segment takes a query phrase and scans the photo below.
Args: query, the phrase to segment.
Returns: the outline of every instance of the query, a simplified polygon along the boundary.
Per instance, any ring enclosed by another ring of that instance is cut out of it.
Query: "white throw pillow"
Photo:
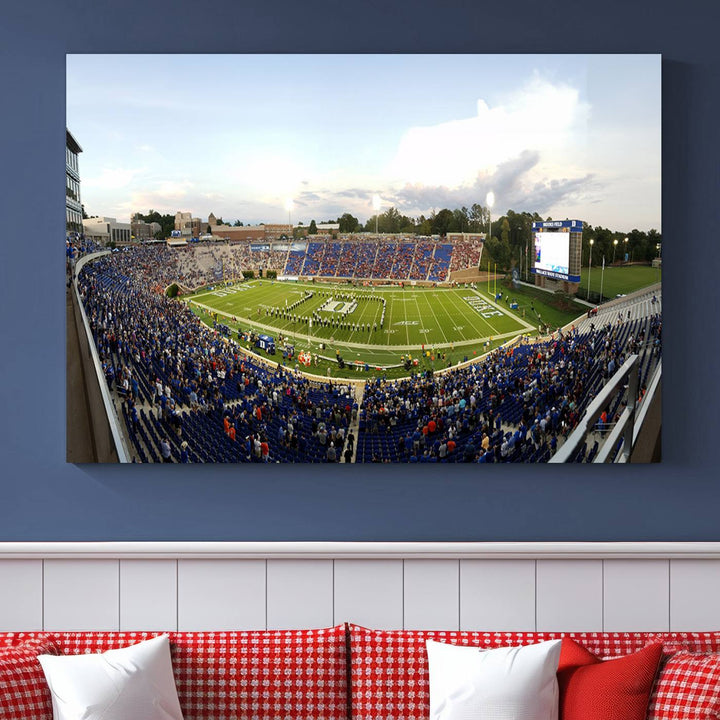
[[[561,639],[527,646],[485,650],[481,648],[449,645],[427,640],[430,680],[430,720],[558,720],[559,691],[556,674],[561,650]]]
[[[102,653],[67,656],[40,655],[39,659],[51,690],[54,720],[183,720],[173,676],[168,635],[162,635],[135,645]]]

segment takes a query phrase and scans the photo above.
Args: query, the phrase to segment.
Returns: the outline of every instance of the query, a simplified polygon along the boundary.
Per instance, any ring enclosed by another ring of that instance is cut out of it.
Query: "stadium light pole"
[[[627,252],[628,244],[627,246],[628,240],[628,239],[626,236],[624,239],[624,251],[625,261],[627,262],[628,253]]]
[[[495,196],[493,191],[489,191],[486,196],[486,204],[488,208],[488,235],[487,239],[489,240],[491,236],[491,210],[494,205],[495,200]]]
[[[605,257],[603,254],[603,258],[601,274],[600,296],[599,302],[602,303],[603,294],[604,271],[605,267]]]
[[[519,264],[520,278],[522,278],[522,270],[523,266],[522,262],[523,258],[522,247],[522,236],[521,232],[522,228],[521,226],[517,226],[518,238],[521,242],[518,242],[519,256]]]
[[[378,233],[378,220],[379,210],[381,206],[381,200],[378,194],[374,194],[372,199],[372,203],[375,213],[376,221],[375,226],[376,224],[376,236]]]
[[[527,283],[530,281],[529,262],[529,244],[526,239],[524,242],[525,246],[525,260],[526,278]],[[531,237],[532,239],[532,234]]]
[[[590,294],[590,283],[592,264],[592,251],[594,243],[594,239],[590,238],[589,240],[590,252],[589,260],[588,283],[587,298],[589,302]]]
[[[486,203],[488,210],[488,236],[487,234],[486,242],[490,240],[491,236],[491,210],[494,204],[495,200],[494,192],[492,190],[487,193],[486,198]],[[489,261],[488,263],[488,271],[490,270]]]
[[[291,238],[292,241],[292,236],[294,235],[292,226],[291,217],[291,212],[294,206],[292,198],[288,198],[285,202],[285,208],[288,213],[288,224],[290,228]]]
[[[615,260],[615,256],[616,248],[618,243],[618,239],[616,238],[613,242],[613,257],[612,264],[614,265]]]

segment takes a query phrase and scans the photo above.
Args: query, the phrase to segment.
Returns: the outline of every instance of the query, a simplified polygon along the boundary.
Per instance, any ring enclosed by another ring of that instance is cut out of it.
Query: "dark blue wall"
[[[717,321],[718,146],[720,73],[711,3],[698,0],[634,4],[615,0],[592,5],[568,0],[497,2],[488,9],[468,0],[343,2],[334,0],[176,2],[172,0],[84,1],[28,0],[6,4],[0,21],[2,157],[2,219],[0,393],[0,540],[720,540],[720,486],[716,464],[718,436]],[[64,464],[64,298],[62,245],[64,214],[64,60],[66,52],[305,52],[320,49],[329,52],[638,52],[663,54],[663,201],[665,342],[664,367],[664,462],[658,467],[456,467],[444,474],[431,467],[266,467],[81,467]]]

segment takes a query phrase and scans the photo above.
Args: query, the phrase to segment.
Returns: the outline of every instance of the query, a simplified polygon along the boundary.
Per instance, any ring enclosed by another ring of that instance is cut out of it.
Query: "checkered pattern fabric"
[[[720,632],[671,632],[667,633],[655,633],[649,636],[648,643],[662,643],[664,652],[667,653],[679,652],[696,653],[720,653]]]
[[[425,642],[429,639],[451,644],[490,648],[526,645],[562,637],[564,633],[534,632],[411,631],[380,631],[350,625],[351,697],[352,715],[359,720],[405,720],[424,719],[429,716],[429,677]],[[599,657],[610,657],[626,655],[645,647],[648,633],[565,633]]]
[[[41,666],[37,659],[39,654],[57,654],[58,650],[52,639],[48,636],[38,634],[37,636],[22,642],[0,646],[0,720],[52,720],[53,716],[51,695]]]
[[[347,720],[347,673],[345,625],[334,628],[296,631],[246,631],[169,633],[174,674],[184,720]],[[60,632],[55,635],[63,654],[97,653],[138,643],[161,634],[144,632]]]
[[[666,659],[661,668],[650,702],[647,720],[717,720],[720,716],[720,654],[695,654],[679,652]]]
[[[347,684],[345,630],[344,625],[330,629],[307,631],[279,631],[232,633],[185,633],[171,636],[176,681],[185,720],[231,718],[235,720],[288,720],[293,719],[344,720],[347,716]]]

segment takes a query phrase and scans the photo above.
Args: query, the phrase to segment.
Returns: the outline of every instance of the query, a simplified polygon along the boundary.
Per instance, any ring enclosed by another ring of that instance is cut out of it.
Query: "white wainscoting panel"
[[[381,629],[409,628],[514,631],[720,631],[720,543],[173,543],[0,543],[0,590],[0,619],[0,632],[44,630],[204,630],[326,627],[346,621]]]
[[[537,560],[537,631],[603,631],[603,560]]]
[[[403,625],[403,560],[335,560],[335,622],[347,621],[370,628],[385,629],[401,629]]]
[[[172,631],[177,630],[177,560],[120,560],[120,630],[126,631],[147,630]]]
[[[181,559],[178,563],[178,631],[233,630],[266,629],[266,560],[227,560],[211,559],[207,560]]]
[[[328,627],[334,625],[333,608],[333,560],[285,560],[279,559],[267,561],[267,629],[278,629],[317,628]]]
[[[119,630],[119,560],[85,560],[53,559],[44,561],[44,629],[62,631],[108,630]]]
[[[685,560],[670,560],[670,630],[675,631],[685,631],[720,630],[720,560],[709,560],[687,559]]]
[[[43,629],[43,560],[24,560],[0,560],[0,632],[19,630],[26,630],[30,631]]]
[[[603,587],[604,609],[604,630],[609,632],[650,631],[668,631],[670,622],[669,607],[669,560],[605,560],[604,565],[604,583]]]
[[[536,623],[536,562],[532,560],[460,560],[460,629],[465,630],[514,631],[534,631]]]
[[[406,629],[459,630],[459,560],[404,560],[404,612],[403,622]]]

